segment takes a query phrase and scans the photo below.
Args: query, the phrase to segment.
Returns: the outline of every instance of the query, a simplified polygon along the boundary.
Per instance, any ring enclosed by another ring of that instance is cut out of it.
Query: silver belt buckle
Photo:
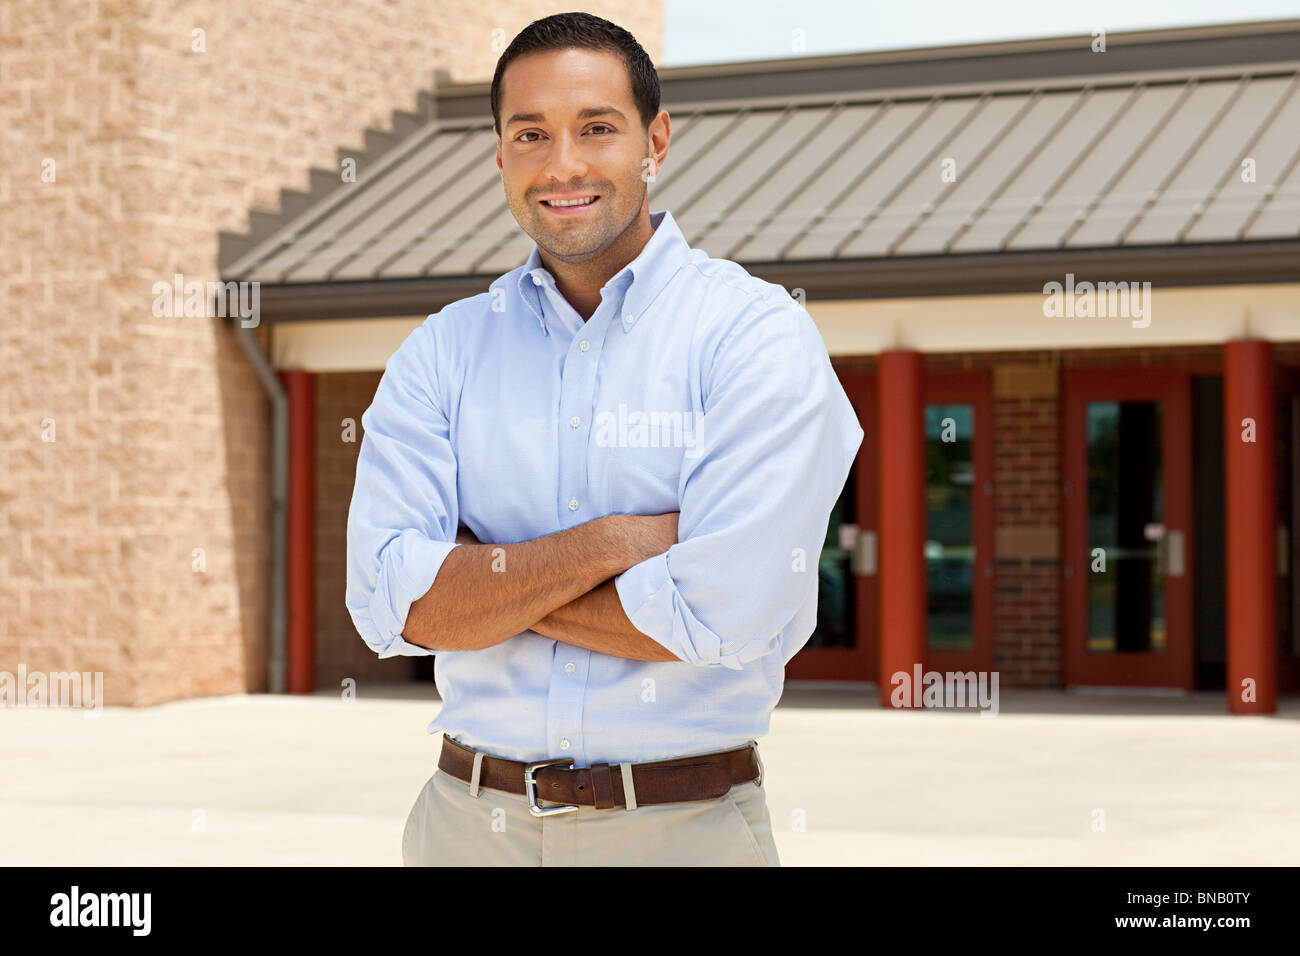
[[[539,807],[536,802],[537,798],[535,787],[536,782],[533,772],[538,769],[549,766],[562,765],[571,765],[575,762],[573,757],[566,757],[532,762],[527,764],[524,773],[524,779],[529,811],[534,817],[539,817],[579,810],[578,805],[564,805],[548,808]]]

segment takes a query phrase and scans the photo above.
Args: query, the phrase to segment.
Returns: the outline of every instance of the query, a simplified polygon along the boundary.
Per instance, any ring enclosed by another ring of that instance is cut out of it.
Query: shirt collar
[[[654,231],[638,255],[608,281],[604,289],[616,289],[622,286],[625,293],[620,320],[625,333],[636,323],[672,277],[686,262],[691,249],[668,210],[650,213],[650,222]],[[549,334],[540,298],[542,283],[554,289],[554,278],[542,263],[539,247],[535,246],[525,264],[492,283],[493,288],[515,276],[516,287],[522,300],[534,312],[544,333]]]

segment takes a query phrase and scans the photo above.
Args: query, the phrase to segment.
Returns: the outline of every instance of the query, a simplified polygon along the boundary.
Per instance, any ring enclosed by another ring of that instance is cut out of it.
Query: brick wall
[[[503,44],[529,21],[555,11],[552,4],[519,0],[479,3],[444,0],[193,0],[8,0],[0,6],[0,238],[5,266],[0,272],[0,358],[6,371],[0,389],[0,670],[103,670],[106,703],[139,703],[264,688],[269,578],[269,428],[267,403],[243,353],[218,319],[155,316],[153,285],[177,274],[202,282],[217,279],[218,232],[246,230],[250,207],[274,212],[281,188],[307,188],[310,167],[334,168],[338,148],[362,149],[367,126],[384,128],[395,109],[412,110],[440,67],[457,80],[488,80]],[[624,25],[658,58],[662,48],[661,5],[588,4]]]
[[[995,665],[1010,686],[1054,686],[1060,680],[1060,589],[1059,555],[1060,461],[1059,457],[1060,363],[1056,356],[1024,357],[994,365],[993,407],[995,488]]]

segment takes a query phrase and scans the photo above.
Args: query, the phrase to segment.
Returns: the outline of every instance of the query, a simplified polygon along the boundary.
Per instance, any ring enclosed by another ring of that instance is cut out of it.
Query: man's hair
[[[532,22],[515,37],[499,58],[492,83],[490,96],[495,132],[501,136],[500,100],[502,79],[506,66],[513,60],[529,53],[576,48],[610,52],[622,58],[628,72],[632,95],[640,114],[642,126],[645,131],[660,111],[660,81],[653,63],[643,48],[630,32],[607,20],[582,12],[569,12],[549,16]]]

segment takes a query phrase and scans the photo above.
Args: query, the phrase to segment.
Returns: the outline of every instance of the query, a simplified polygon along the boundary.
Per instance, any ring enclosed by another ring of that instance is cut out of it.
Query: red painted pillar
[[[1275,528],[1276,516],[1275,435],[1273,368],[1270,342],[1257,340],[1233,340],[1225,344],[1224,376],[1226,581],[1226,677],[1229,712],[1236,714],[1275,713],[1278,670]],[[1253,441],[1242,439],[1248,435],[1246,419],[1254,421]],[[1253,683],[1253,700],[1244,700],[1247,680]]]
[[[287,608],[287,665],[286,688],[288,693],[310,694],[314,689],[315,661],[315,590],[314,411],[314,373],[300,370],[286,370],[278,373],[287,393],[289,405],[289,465],[288,469],[286,602]]]
[[[912,708],[917,673],[923,671],[927,621],[924,543],[926,537],[924,438],[924,367],[921,352],[893,349],[880,354],[878,417],[879,453],[879,518],[880,636],[879,691],[881,707],[896,707],[892,697],[898,687],[906,690],[897,706]],[[895,684],[894,674],[907,674],[905,683]]]

